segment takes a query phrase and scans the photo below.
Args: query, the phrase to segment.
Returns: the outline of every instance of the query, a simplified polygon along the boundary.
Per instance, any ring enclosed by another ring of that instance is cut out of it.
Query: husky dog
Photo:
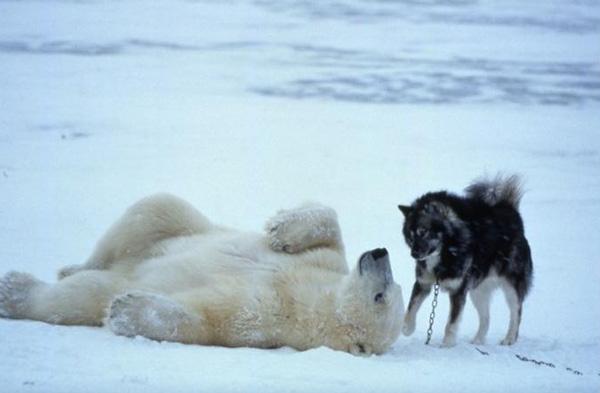
[[[524,229],[518,206],[523,193],[519,176],[504,177],[499,175],[492,179],[477,180],[465,189],[465,196],[458,196],[444,191],[428,193],[415,200],[410,206],[398,205],[405,217],[403,232],[406,242],[411,250],[411,255],[416,261],[416,278],[405,317],[403,331],[404,335],[411,335],[415,329],[415,320],[418,310],[436,282],[450,294],[450,312],[442,345],[447,347],[455,345],[458,325],[468,291],[479,316],[479,328],[472,342],[476,344],[483,344],[489,327],[489,309],[491,293],[498,287],[502,288],[510,310],[510,321],[506,337],[501,341],[501,345],[512,345],[517,341],[523,302],[531,286],[533,271],[530,249],[524,234]]]

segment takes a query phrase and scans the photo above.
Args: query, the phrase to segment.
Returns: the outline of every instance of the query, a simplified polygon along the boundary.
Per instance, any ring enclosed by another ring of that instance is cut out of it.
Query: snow
[[[444,188],[457,191],[482,174],[521,172],[528,188],[520,206],[534,258],[535,286],[526,302],[520,340],[512,347],[497,346],[508,324],[508,312],[500,294],[494,299],[488,344],[475,347],[468,343],[478,328],[475,310],[468,303],[455,348],[439,349],[448,308],[445,294],[440,299],[431,347],[424,345],[430,298],[419,313],[415,335],[400,338],[387,355],[363,358],[323,348],[303,352],[190,346],[113,336],[107,329],[55,326],[29,321],[0,320],[0,384],[2,392],[223,391],[299,392],[496,391],[595,392],[600,391],[600,293],[594,285],[599,281],[600,218],[600,3],[591,0],[530,2],[489,0],[471,1],[256,0],[204,1],[24,1],[0,1],[0,274],[18,269],[50,282],[61,266],[83,262],[102,233],[133,201],[156,191],[168,191],[187,199],[214,221],[256,231],[276,212],[311,199],[336,208],[351,265],[364,250],[384,246],[389,250],[395,279],[409,297],[414,267],[401,235],[402,218],[396,207],[428,191]],[[556,368],[519,361],[515,354],[554,364]]]

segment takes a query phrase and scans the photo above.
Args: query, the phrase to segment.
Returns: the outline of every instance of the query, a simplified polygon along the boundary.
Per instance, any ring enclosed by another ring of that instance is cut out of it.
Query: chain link
[[[439,289],[439,278],[434,285],[434,296],[432,302],[432,308],[429,319],[429,326],[427,332],[427,338],[425,344],[425,345],[429,345],[433,332],[433,326],[435,318],[435,309],[437,305],[438,301]]]
[[[518,354],[514,354],[517,359],[523,362],[527,362],[532,363],[539,366],[543,366],[555,369],[558,369],[554,363],[544,361],[532,358],[522,355]],[[584,376],[583,372],[573,368],[566,366],[565,365],[564,369],[569,372],[575,375],[580,376]],[[481,355],[488,356],[491,354],[476,347],[475,348]],[[600,376],[600,373],[597,375]]]

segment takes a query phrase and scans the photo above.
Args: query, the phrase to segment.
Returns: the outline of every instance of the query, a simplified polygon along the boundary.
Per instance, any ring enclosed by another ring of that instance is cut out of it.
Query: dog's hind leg
[[[484,344],[489,327],[490,317],[489,310],[490,312],[490,304],[492,292],[495,288],[491,280],[486,280],[469,292],[470,298],[478,313],[479,321],[479,327],[477,332],[472,341],[473,344]]]
[[[119,261],[127,261],[134,264],[138,261],[161,254],[156,243],[169,238],[197,234],[204,232],[212,227],[211,223],[191,205],[179,198],[168,194],[157,194],[140,200],[128,209],[125,213],[107,232],[100,240],[90,258],[82,265],[68,266],[60,270],[58,275],[60,279],[82,270],[107,270]]]
[[[508,330],[505,338],[501,341],[501,345],[512,345],[517,341],[521,319],[523,299],[518,295],[517,291],[511,283],[507,281],[504,281],[501,286],[505,296],[510,312],[510,318]]]

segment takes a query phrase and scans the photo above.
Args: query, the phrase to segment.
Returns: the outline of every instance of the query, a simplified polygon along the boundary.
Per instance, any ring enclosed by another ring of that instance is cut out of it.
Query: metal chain
[[[514,354],[517,359],[523,362],[529,362],[539,366],[543,366],[555,369],[558,367],[553,363],[535,359],[534,358],[530,358],[526,356],[518,354]],[[580,371],[575,369],[567,366],[565,366],[564,369],[569,372],[575,375],[581,376],[585,375]],[[476,347],[475,348],[481,355],[486,356],[490,356],[490,353],[482,350]],[[597,374],[600,376],[600,373]]]
[[[434,296],[432,302],[432,308],[429,319],[429,326],[427,332],[427,338],[425,344],[425,345],[429,345],[433,332],[433,326],[435,318],[435,309],[437,305],[438,301],[439,289],[439,279],[437,279],[435,284],[434,285]]]
[[[516,358],[524,362],[530,362],[535,364],[539,366],[544,366],[552,368],[556,368],[556,365],[550,362],[547,362],[526,357],[526,356],[515,354]],[[570,367],[565,367],[565,370],[582,377],[583,373],[581,371],[574,369]]]

